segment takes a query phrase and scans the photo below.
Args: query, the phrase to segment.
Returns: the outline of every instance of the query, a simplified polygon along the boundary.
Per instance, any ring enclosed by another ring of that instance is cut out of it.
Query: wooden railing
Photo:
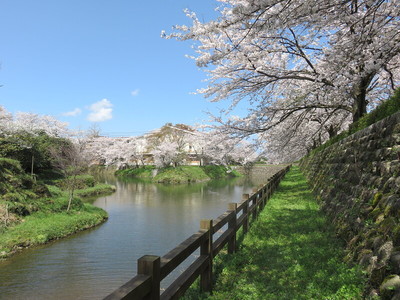
[[[227,211],[214,220],[201,220],[200,225],[200,230],[162,257],[151,255],[146,255],[137,260],[137,275],[105,298],[103,300],[132,299],[177,299],[182,296],[195,280],[200,276],[200,289],[205,292],[210,292],[212,288],[212,271],[213,259],[221,250],[226,244],[228,253],[234,253],[236,250],[236,241],[238,229],[243,228],[244,235],[248,230],[250,222],[256,218],[290,167],[290,165],[272,176],[264,186],[258,189],[255,189],[253,195],[244,194],[241,203],[230,203]],[[200,255],[187,267],[183,273],[160,294],[160,282],[179,266],[186,259],[200,249]],[[213,241],[214,235],[223,231],[215,241]],[[225,225],[226,229],[222,230]]]

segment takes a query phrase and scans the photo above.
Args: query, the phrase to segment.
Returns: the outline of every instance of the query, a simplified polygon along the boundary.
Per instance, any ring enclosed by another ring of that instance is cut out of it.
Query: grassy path
[[[336,239],[332,227],[319,209],[305,179],[297,167],[293,167],[271,199],[240,245],[240,249],[235,255],[223,257],[223,269],[216,272],[217,278],[213,295],[208,297],[204,295],[200,298],[217,299],[361,299],[364,281],[363,273],[357,268],[352,268],[342,262],[343,252],[340,241]]]

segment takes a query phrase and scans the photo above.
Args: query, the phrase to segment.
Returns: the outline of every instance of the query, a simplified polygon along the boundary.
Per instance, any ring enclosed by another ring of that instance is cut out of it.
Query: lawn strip
[[[254,222],[236,254],[216,259],[216,282],[212,296],[202,295],[193,295],[199,299],[347,299],[362,299],[362,294],[365,281],[365,277],[359,268],[350,266],[343,262],[344,252],[341,241],[336,239],[333,229],[319,208],[307,185],[306,180],[297,167],[293,167],[286,176],[258,219]],[[194,294],[192,290],[188,292],[187,298]]]

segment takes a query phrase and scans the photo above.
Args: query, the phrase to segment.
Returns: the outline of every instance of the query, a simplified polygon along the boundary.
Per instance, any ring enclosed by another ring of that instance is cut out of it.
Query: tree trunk
[[[71,207],[74,195],[74,193],[76,185],[76,176],[78,175],[74,174],[72,180],[72,184],[70,184],[70,191],[69,200],[68,204],[67,211],[69,211]]]
[[[366,94],[365,92],[361,92],[359,95],[358,93],[354,99],[353,108],[353,123],[358,121],[365,113],[366,115],[367,109]]]
[[[6,209],[5,216],[5,221],[4,219],[5,223],[5,227],[9,226],[8,225],[9,217],[9,205],[7,202],[6,204],[5,211]]]
[[[36,178],[34,176],[34,155],[32,152],[31,163],[31,178],[35,180],[33,181],[36,182]]]
[[[70,209],[73,197],[72,193],[71,195],[70,193],[69,200],[67,208],[67,213]]]
[[[374,76],[374,74],[370,74],[360,79],[360,80],[356,86],[355,86],[353,94],[353,123],[359,120],[367,111],[367,105],[368,103],[366,99],[367,91],[368,87],[372,80]]]
[[[338,127],[336,127],[331,124],[327,130],[327,131],[329,135],[329,139],[330,139],[336,136],[338,131],[337,128]]]

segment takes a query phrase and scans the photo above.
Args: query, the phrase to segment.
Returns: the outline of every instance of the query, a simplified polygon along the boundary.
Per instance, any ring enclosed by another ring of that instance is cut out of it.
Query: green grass
[[[40,212],[31,215],[24,218],[24,221],[19,224],[6,229],[0,236],[0,258],[5,258],[16,251],[26,247],[37,245],[44,244],[52,240],[58,239],[72,234],[79,231],[95,226],[103,222],[107,219],[107,213],[101,209],[85,203],[80,211],[74,211],[48,214]]]
[[[207,175],[202,168],[194,166],[179,166],[175,168],[171,167],[161,169],[158,173],[152,180],[156,182],[169,183],[183,183],[201,181],[205,181],[211,178]]]
[[[154,182],[165,183],[184,183],[205,181],[211,179],[216,179],[241,176],[237,171],[226,168],[228,167],[211,165],[209,166],[186,166],[170,167],[158,169],[157,175],[152,178],[152,173],[155,167],[151,166],[147,166],[138,168],[128,169],[117,171],[115,175],[119,176],[132,177],[150,179]]]
[[[110,185],[106,184],[96,184],[95,186],[82,189],[76,191],[75,195],[81,197],[91,197],[96,196],[101,194],[102,195],[113,193],[115,190],[116,189],[115,186]]]
[[[239,172],[233,169],[230,169],[224,166],[209,165],[201,167],[201,168],[207,175],[209,177],[212,179],[218,179],[228,177],[239,177],[243,175],[239,173]]]
[[[137,168],[132,168],[121,170],[117,170],[115,173],[116,176],[120,176],[131,177],[146,179],[151,179],[152,177],[153,170],[155,170],[155,167],[153,166],[145,166]]]
[[[362,299],[362,294],[366,278],[358,267],[351,267],[343,262],[344,252],[340,241],[336,239],[333,229],[319,208],[307,185],[306,180],[297,167],[293,167],[287,175],[259,217],[254,223],[240,245],[240,250],[234,255],[223,255],[215,262],[216,278],[213,295],[200,295],[192,290],[188,291],[186,299],[322,299]]]

